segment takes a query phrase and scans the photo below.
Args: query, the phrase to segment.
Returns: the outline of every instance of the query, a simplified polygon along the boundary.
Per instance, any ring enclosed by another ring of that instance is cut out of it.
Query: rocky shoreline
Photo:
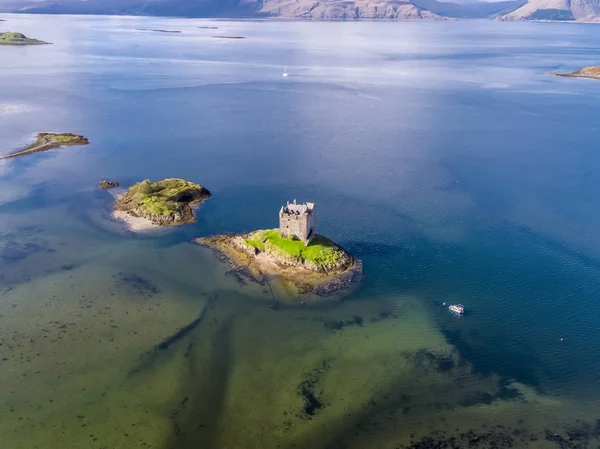
[[[262,285],[266,284],[269,280],[276,279],[295,297],[313,296],[319,298],[330,298],[349,291],[356,286],[362,275],[362,262],[356,259],[340,247],[337,247],[345,254],[344,262],[339,265],[338,269],[327,271],[319,269],[304,260],[287,257],[272,251],[261,251],[246,242],[253,237],[255,233],[240,235],[221,235],[195,239],[196,243],[214,250],[232,265],[232,273],[237,277],[245,278]]]

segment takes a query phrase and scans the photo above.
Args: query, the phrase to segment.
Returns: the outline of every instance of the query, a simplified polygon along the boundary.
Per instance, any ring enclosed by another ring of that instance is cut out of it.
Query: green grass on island
[[[0,44],[11,45],[33,45],[46,44],[48,43],[40,40],[32,39],[27,37],[21,33],[13,32],[2,32],[0,35]]]
[[[182,204],[192,204],[203,200],[210,196],[208,190],[197,184],[180,179],[167,179],[153,183],[147,179],[131,187],[117,204],[122,206],[126,204],[131,208],[138,208],[152,215],[165,216],[174,215],[180,212]]]
[[[282,255],[310,262],[323,270],[328,271],[333,267],[346,264],[350,257],[341,247],[325,237],[318,235],[306,246],[302,241],[281,236],[278,229],[262,230],[252,233],[246,241],[250,245],[260,251],[274,251],[278,252]]]
[[[38,133],[36,141],[31,147],[34,147],[44,145],[49,145],[55,147],[77,145],[85,145],[89,143],[89,140],[84,136],[72,133],[47,133]]]

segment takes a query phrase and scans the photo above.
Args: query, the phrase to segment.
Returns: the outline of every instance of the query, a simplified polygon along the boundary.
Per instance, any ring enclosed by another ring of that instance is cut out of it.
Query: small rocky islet
[[[60,148],[65,146],[86,145],[90,142],[86,137],[81,135],[72,133],[38,133],[35,142],[24,149],[13,152],[0,158],[0,160],[13,158]]]
[[[600,79],[600,66],[589,66],[570,73],[552,73],[551,75],[559,77],[564,77],[585,78]]]
[[[100,180],[98,184],[100,188],[106,190],[116,188],[120,186],[120,183],[118,182],[106,180]]]
[[[50,43],[39,40],[26,37],[24,34],[16,32],[7,31],[0,33],[0,45],[44,45]]]
[[[148,31],[162,33],[168,33],[179,34],[183,32],[179,30],[174,30],[158,29],[138,28],[135,30],[140,31]]]
[[[307,245],[298,240],[280,235],[279,228],[268,230],[258,230],[247,234],[233,235],[221,235],[196,239],[196,243],[213,249],[225,257],[237,275],[263,285],[269,278],[277,278],[294,296],[313,295],[320,297],[330,297],[347,290],[355,283],[362,273],[362,263],[341,247],[325,237],[318,235]]]
[[[232,235],[221,235],[196,239],[196,243],[215,249],[229,261],[236,275],[263,284],[270,278],[277,278],[294,296],[305,295],[314,295],[318,297],[333,296],[352,287],[356,282],[362,273],[362,263],[343,248],[326,237],[316,234],[314,224],[314,203],[298,204],[294,201],[281,208],[279,215],[280,225],[279,229],[258,230],[246,234]]]
[[[118,198],[114,206],[115,212],[123,212],[133,217],[145,219],[157,226],[175,226],[194,222],[195,218],[191,206],[202,202],[211,196],[210,192],[201,185],[175,178],[171,178],[160,181],[154,182],[146,180],[134,185]]]

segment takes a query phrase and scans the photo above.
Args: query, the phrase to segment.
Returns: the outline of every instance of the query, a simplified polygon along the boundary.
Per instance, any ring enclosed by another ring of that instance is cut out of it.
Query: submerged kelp
[[[319,449],[342,447],[353,449],[368,447],[446,448],[459,447],[529,447],[564,447],[569,436],[594,441],[593,423],[569,423],[569,429],[550,425],[546,439],[547,414],[541,426],[531,419],[532,411],[571,410],[569,403],[551,402],[508,380],[474,375],[468,363],[461,359],[429,322],[420,302],[407,298],[351,302],[328,308],[280,308],[277,312],[252,298],[234,292],[235,283],[182,309],[178,280],[171,285],[132,270],[114,271],[107,267],[78,268],[53,276],[75,277],[71,284],[60,283],[73,297],[55,290],[56,280],[37,281],[39,292],[48,292],[32,328],[41,332],[26,331],[31,319],[21,322],[10,308],[3,319],[11,322],[3,331],[14,335],[3,353],[16,376],[7,378],[0,410],[10,420],[0,425],[3,437],[14,449],[23,449],[42,444],[46,449],[62,449],[66,432],[69,442],[88,447],[115,447],[173,449],[192,447],[308,447]],[[54,386],[35,396],[11,386],[22,378],[25,373],[30,387],[52,381]],[[81,337],[87,356],[67,356]],[[18,359],[24,345],[35,345],[28,353],[31,361]],[[56,356],[56,363],[47,366],[43,354]],[[175,253],[161,262],[171,264],[182,254]],[[190,298],[198,298],[197,286],[190,290]],[[518,389],[518,398],[504,392]],[[53,318],[59,308],[61,319]]]
[[[397,325],[408,333],[416,315],[408,314],[402,319],[373,320],[374,316],[362,316],[364,326],[350,326],[332,334],[321,324],[332,319],[309,310],[272,312],[268,309],[249,306],[248,299],[239,298],[232,303],[223,296],[217,298],[201,321],[169,348],[170,354],[161,350],[164,370],[166,360],[182,368],[183,382],[181,392],[173,398],[172,427],[172,436],[163,449],[187,447],[304,447],[319,448],[342,447],[352,448],[375,447],[446,448],[458,447],[527,447],[543,439],[543,431],[512,420],[515,407],[531,408],[542,407],[528,391],[526,399],[498,398],[494,404],[460,405],[463,398],[476,397],[480,391],[500,385],[496,380],[471,377],[469,366],[447,347],[443,353],[439,349],[423,349],[423,334],[412,342],[390,340]],[[356,307],[336,314],[342,322],[356,321]],[[472,419],[472,412],[483,416],[493,413],[498,424],[487,429],[485,423],[490,418]],[[406,351],[399,357],[394,355],[400,346]],[[501,418],[503,405],[506,404],[506,421]],[[357,368],[367,365],[369,370]]]

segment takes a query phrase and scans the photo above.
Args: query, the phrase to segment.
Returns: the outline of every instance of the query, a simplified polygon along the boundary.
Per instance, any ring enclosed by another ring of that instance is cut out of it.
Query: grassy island
[[[305,267],[314,271],[327,272],[335,272],[344,271],[352,261],[352,259],[347,252],[330,240],[325,237],[318,235],[306,246],[302,241],[281,236],[278,229],[260,230],[250,234],[245,240],[247,244],[262,252],[271,253],[280,257],[291,259],[294,263]]]
[[[278,229],[256,231],[243,235],[225,235],[196,239],[197,243],[215,249],[229,260],[237,277],[243,276],[261,284],[266,283],[275,278],[280,282],[293,297],[309,295],[319,297],[334,296],[351,288],[362,272],[362,263],[341,247],[326,237],[318,235],[306,246],[302,241],[281,236]]]
[[[572,77],[587,78],[600,79],[600,66],[589,66],[576,71],[571,73],[562,74],[558,73],[552,73],[553,76],[566,77]]]
[[[2,32],[0,35],[0,45],[41,45],[49,43],[39,40],[29,38],[24,35],[20,33],[14,32]]]
[[[57,149],[64,146],[85,145],[89,143],[89,140],[85,137],[81,135],[70,133],[38,133],[36,137],[36,141],[25,149],[19,150],[1,158],[0,159],[9,159],[34,153],[48,151],[48,150]]]
[[[145,180],[129,188],[117,201],[115,205],[115,211],[120,211],[132,216],[146,219],[159,226],[171,226],[184,224],[196,221],[191,206],[200,203],[211,196],[209,191],[200,185],[180,179],[166,179],[156,182]]]

